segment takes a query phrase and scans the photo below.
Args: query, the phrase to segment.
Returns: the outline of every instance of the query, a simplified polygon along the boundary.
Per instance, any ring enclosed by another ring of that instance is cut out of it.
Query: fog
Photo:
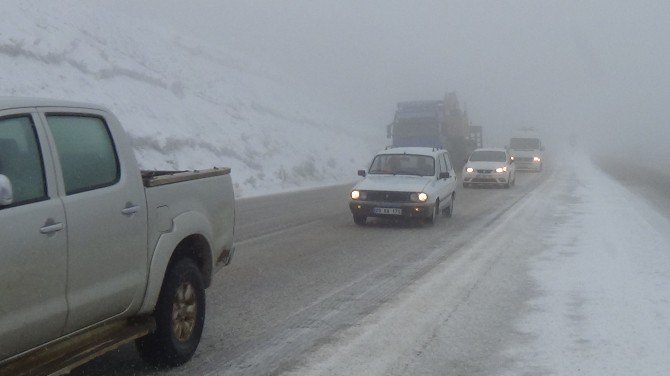
[[[140,2],[125,0],[115,4],[142,17],[171,18],[176,30],[205,39],[276,68],[282,80],[312,95],[324,97],[338,111],[360,124],[379,129],[382,137],[384,126],[392,120],[395,103],[402,100],[438,99],[447,91],[455,91],[467,105],[472,123],[484,126],[486,145],[505,145],[511,131],[520,127],[535,127],[552,144],[560,146],[572,131],[579,136],[580,145],[596,151],[620,154],[624,151],[667,156],[668,129],[670,90],[670,40],[670,3],[662,1],[427,1],[347,0],[333,1],[296,0],[283,2],[235,0],[202,2],[197,6],[176,0]]]

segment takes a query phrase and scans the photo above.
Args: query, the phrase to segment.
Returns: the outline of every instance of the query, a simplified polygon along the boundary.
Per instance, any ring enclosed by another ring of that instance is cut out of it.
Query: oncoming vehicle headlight
[[[536,156],[534,158],[533,156],[533,161],[536,162],[540,162],[541,160],[541,158]]]
[[[351,198],[355,200],[359,199],[361,195],[359,190],[353,190],[351,193]]]
[[[500,167],[495,170],[498,174],[499,173],[507,172],[507,168],[505,165],[504,167]]]
[[[467,167],[466,170],[467,173],[472,173],[474,172],[474,168],[470,167]]]
[[[515,157],[513,156],[510,157],[511,160],[515,160]]]
[[[410,194],[410,200],[416,202],[424,202],[428,199],[428,195],[426,193],[422,192],[418,193],[414,193]]]

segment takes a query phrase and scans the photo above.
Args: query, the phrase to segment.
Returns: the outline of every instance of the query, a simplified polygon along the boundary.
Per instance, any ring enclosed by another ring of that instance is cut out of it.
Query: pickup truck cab
[[[0,278],[0,372],[22,373],[21,359],[35,363],[41,354],[53,348],[71,348],[61,343],[85,337],[91,331],[109,324],[130,323],[145,320],[152,323],[140,335],[128,336],[123,340],[134,339],[143,358],[154,364],[173,366],[187,362],[195,351],[203,329],[205,310],[205,288],[211,284],[213,274],[229,262],[233,254],[234,200],[230,169],[224,168],[196,171],[140,171],[128,138],[115,116],[103,107],[89,104],[30,98],[0,98]],[[84,358],[68,353],[81,364]],[[102,343],[110,338],[98,338],[95,342]]]
[[[424,219],[433,224],[441,213],[448,217],[452,216],[455,195],[456,177],[447,151],[443,149],[420,147],[396,147],[382,151],[374,157],[368,170],[360,170],[359,175],[365,177],[351,190],[349,206],[356,224],[365,225],[368,217]]]

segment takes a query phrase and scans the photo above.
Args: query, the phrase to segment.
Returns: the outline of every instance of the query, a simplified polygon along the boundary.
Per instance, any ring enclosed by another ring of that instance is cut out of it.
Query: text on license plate
[[[396,215],[402,215],[402,209],[400,208],[373,208],[373,213],[376,214]]]

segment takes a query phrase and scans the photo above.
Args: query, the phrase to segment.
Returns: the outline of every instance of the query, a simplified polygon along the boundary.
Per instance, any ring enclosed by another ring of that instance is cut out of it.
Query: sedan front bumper
[[[398,218],[427,218],[431,217],[436,203],[408,203],[386,202],[351,200],[349,204],[350,209],[353,215],[371,217]],[[394,214],[384,214],[389,211],[382,209],[400,209],[400,214],[397,214],[397,210],[393,210]]]
[[[464,184],[479,184],[496,185],[507,184],[509,181],[509,177],[506,173],[505,175],[499,174],[464,174],[463,179]]]

